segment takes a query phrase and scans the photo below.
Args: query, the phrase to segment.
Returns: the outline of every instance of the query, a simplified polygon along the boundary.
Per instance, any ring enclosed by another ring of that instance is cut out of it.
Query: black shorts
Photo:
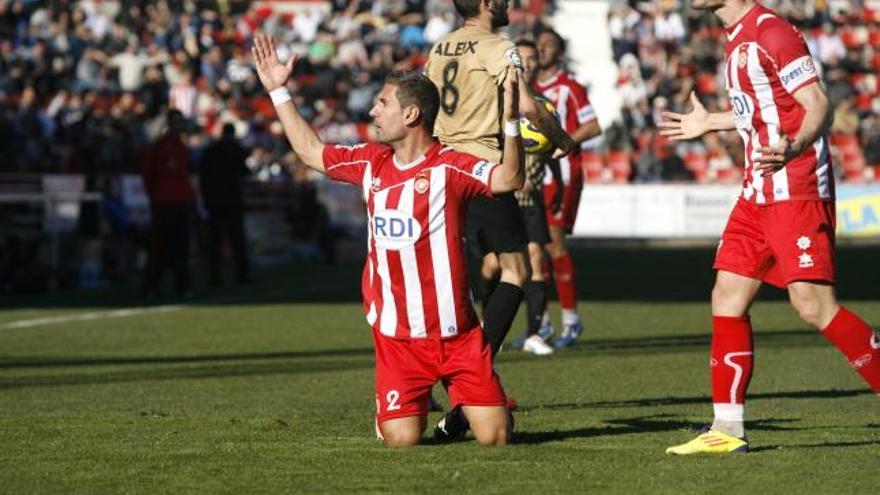
[[[490,198],[479,197],[471,200],[468,209],[468,222],[467,237],[472,249],[478,250],[479,257],[491,253],[524,252],[528,243],[525,223],[513,193],[507,193]]]
[[[528,242],[531,243],[536,243],[542,246],[551,242],[547,217],[543,206],[527,206],[521,208],[522,216],[525,224]]]

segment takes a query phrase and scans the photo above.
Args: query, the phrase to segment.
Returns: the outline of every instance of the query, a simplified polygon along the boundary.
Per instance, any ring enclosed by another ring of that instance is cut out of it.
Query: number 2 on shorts
[[[386,401],[388,405],[386,410],[389,411],[399,410],[401,406],[398,403],[400,396],[399,392],[396,390],[390,390],[386,395]]]

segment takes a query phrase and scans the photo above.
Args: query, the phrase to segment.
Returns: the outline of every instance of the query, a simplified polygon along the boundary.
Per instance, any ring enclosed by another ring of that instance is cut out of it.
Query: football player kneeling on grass
[[[517,116],[517,87],[512,66],[504,87],[505,134],[503,160],[499,164],[450,149],[431,136],[439,105],[438,89],[423,75],[412,72],[393,72],[387,79],[370,113],[379,143],[350,146],[324,145],[299,113],[286,86],[295,61],[280,62],[272,39],[256,36],[253,51],[258,76],[272,100],[287,137],[304,164],[334,179],[361,187],[368,211],[369,249],[362,284],[365,312],[375,342],[377,431],[389,446],[418,445],[426,427],[429,391],[440,380],[446,384],[452,406],[462,406],[477,442],[488,446],[508,443],[512,421],[500,381],[492,367],[491,352],[472,306],[462,245],[468,200],[521,189],[524,179],[523,155]]]

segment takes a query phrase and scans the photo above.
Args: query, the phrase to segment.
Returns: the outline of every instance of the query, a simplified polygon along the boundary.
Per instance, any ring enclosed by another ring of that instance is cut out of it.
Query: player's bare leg
[[[427,417],[423,416],[408,416],[410,417],[397,418],[385,421],[379,424],[379,427],[385,444],[392,447],[399,447],[414,446],[420,443],[427,425]]]
[[[511,434],[512,426],[508,409],[503,406],[463,406],[462,409],[470,424],[470,428],[478,442],[483,445],[496,446],[506,445],[509,441]]]
[[[745,393],[751,377],[753,359],[752,330],[748,312],[761,286],[762,281],[719,269],[712,294],[713,329],[710,358],[714,419],[711,428],[687,443],[671,447],[665,451],[669,454],[748,452],[748,443],[745,439],[744,422],[744,411]]]
[[[792,305],[804,322],[818,329],[824,329],[831,321],[840,308],[835,295],[833,285],[815,283],[803,281],[798,281],[788,285],[789,297]]]
[[[577,308],[576,288],[574,267],[572,259],[565,242],[566,232],[562,227],[555,225],[550,225],[549,230],[551,242],[544,247],[549,255],[561,307],[563,334],[554,344],[558,347],[566,347],[575,341],[583,331],[583,326]]]
[[[483,257],[480,272],[482,285],[479,288],[479,298],[483,312],[488,305],[489,300],[491,295],[494,291],[499,281],[501,270],[500,263],[497,255],[493,253],[488,253]]]
[[[717,274],[712,293],[713,332],[711,356],[714,419],[712,429],[739,438],[744,438],[744,403],[745,393],[751,376],[753,359],[752,330],[748,312],[761,286],[760,280],[721,270]]]
[[[870,326],[859,317],[845,308],[840,306],[836,298],[834,285],[800,281],[788,285],[790,301],[803,321],[820,330],[822,334],[843,353],[852,367],[865,381],[875,393],[880,394],[880,337]]]
[[[712,316],[731,317],[739,317],[746,316],[761,286],[762,281],[723,270],[718,270],[712,293]]]

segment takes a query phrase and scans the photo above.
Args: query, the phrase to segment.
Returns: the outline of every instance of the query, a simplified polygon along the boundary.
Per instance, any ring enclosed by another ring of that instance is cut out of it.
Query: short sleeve
[[[451,166],[447,170],[448,187],[457,192],[461,197],[468,199],[480,196],[491,197],[492,195],[490,184],[492,175],[499,165],[467,153],[449,152],[450,156],[444,157]]]
[[[487,71],[494,80],[498,86],[502,85],[506,77],[507,66],[512,63],[521,69],[522,61],[513,43],[508,39],[499,37],[482,40],[481,42],[488,45],[483,49],[478,49],[483,64]]]
[[[804,39],[796,29],[781,18],[773,16],[762,22],[759,17],[759,45],[776,67],[780,81],[787,92],[793,95],[797,90],[818,79],[819,77],[811,55]]]
[[[583,86],[576,82],[572,82],[571,87],[572,98],[575,103],[578,123],[582,125],[597,119],[595,111],[591,104],[586,90]]]
[[[363,182],[364,173],[371,160],[378,155],[381,150],[380,146],[368,144],[362,144],[351,146],[335,145],[329,144],[324,146],[323,155],[323,161],[325,172],[329,178],[335,181],[344,182],[360,186]]]

